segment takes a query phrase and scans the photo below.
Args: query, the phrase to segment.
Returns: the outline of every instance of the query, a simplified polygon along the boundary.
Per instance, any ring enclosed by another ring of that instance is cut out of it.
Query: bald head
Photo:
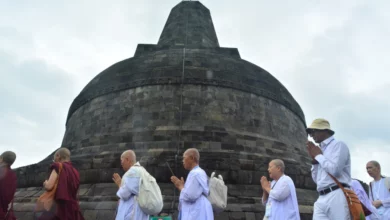
[[[374,161],[369,161],[366,166],[366,167],[368,174],[376,180],[379,180],[384,177],[381,174],[381,166],[378,161],[372,160]]]
[[[197,163],[199,163],[200,157],[199,151],[195,148],[191,148],[187,149],[184,153],[184,155],[194,158],[192,159]]]
[[[9,166],[13,166],[11,165],[15,162],[16,158],[16,154],[14,152],[10,151],[7,151],[3,152],[0,156],[0,157],[3,163],[7,164]]]
[[[128,150],[124,152],[123,152],[121,156],[121,158],[126,158],[133,163],[137,162],[136,161],[136,155],[134,151],[132,150]]]
[[[285,167],[284,162],[282,160],[278,159],[275,159],[271,161],[276,167],[280,167],[282,173],[284,173]]]
[[[123,152],[121,156],[121,165],[124,171],[128,171],[135,163],[136,165],[136,155],[134,151],[132,150],[128,150],[124,152]]]
[[[70,156],[71,154],[69,150],[70,149],[64,148],[60,148],[56,151],[55,156],[55,157],[58,156],[58,158],[62,161],[66,161],[70,160]]]

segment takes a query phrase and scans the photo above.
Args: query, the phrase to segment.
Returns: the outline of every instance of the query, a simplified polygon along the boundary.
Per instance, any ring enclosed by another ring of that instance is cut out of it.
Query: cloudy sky
[[[390,3],[384,0],[368,1],[353,0],[335,1],[311,1],[307,0],[283,1],[247,0],[243,1],[225,0],[202,0],[203,4],[210,9],[221,47],[238,47],[241,57],[268,70],[286,86],[304,110],[308,124],[316,117],[327,117],[336,133],[336,137],[345,141],[350,147],[352,158],[352,175],[366,181],[371,180],[365,172],[365,163],[374,158],[382,164],[384,174],[390,175],[390,96],[390,73],[390,62],[385,61],[390,55]],[[36,1],[0,1],[0,152],[7,150],[17,151],[18,157],[15,167],[38,162],[60,146],[65,129],[65,121],[71,102],[91,79],[105,68],[116,62],[133,56],[138,43],[156,43],[171,9],[179,0],[147,0],[137,1],[117,0],[113,2],[96,0],[92,1],[71,0],[60,3],[46,0]]]

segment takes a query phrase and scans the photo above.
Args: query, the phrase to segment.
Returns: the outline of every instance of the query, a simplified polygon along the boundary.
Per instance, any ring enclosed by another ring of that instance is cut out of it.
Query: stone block
[[[115,210],[117,208],[118,202],[104,201],[100,202],[99,202],[96,207],[97,210]]]
[[[246,220],[246,216],[245,213],[241,212],[230,212],[229,215],[229,219],[232,220]]]
[[[99,216],[95,219],[98,220],[103,220],[114,219],[115,217],[115,210],[98,210],[97,216]]]
[[[215,214],[214,216],[214,220],[225,220],[229,219],[229,213],[227,212],[221,212],[223,213]]]
[[[256,217],[254,212],[245,212],[245,219],[248,220],[256,220]]]
[[[83,216],[85,220],[96,220],[98,217],[98,210],[86,210],[83,212]]]
[[[84,210],[95,210],[98,204],[98,202],[86,201],[80,201],[79,204],[81,209]],[[80,200],[83,199],[82,197]]]

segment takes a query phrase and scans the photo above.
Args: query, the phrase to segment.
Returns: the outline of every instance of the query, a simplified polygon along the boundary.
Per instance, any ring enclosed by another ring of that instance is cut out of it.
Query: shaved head
[[[135,163],[136,161],[136,155],[134,151],[132,150],[126,150],[128,151],[124,151],[121,156],[121,158],[125,158],[129,159],[132,163]]]
[[[127,150],[123,152],[121,156],[121,165],[124,171],[128,171],[135,163],[136,165],[136,155],[134,151],[132,150]]]
[[[0,157],[3,163],[7,164],[8,166],[12,166],[12,165],[16,159],[16,154],[14,152],[10,151],[7,151],[3,152],[0,156]]]
[[[378,161],[372,160],[374,161],[369,161],[366,166],[366,167],[368,174],[376,180],[380,180],[379,179],[384,177],[385,176],[381,175],[381,167]]]
[[[63,161],[70,160],[70,154],[71,154],[69,150],[70,149],[65,148],[61,148],[57,150],[55,154],[56,155],[58,155],[61,161]]]
[[[199,163],[200,156],[199,151],[195,148],[191,148],[187,149],[184,153],[184,155],[192,157],[196,163]]]
[[[283,172],[284,174],[285,167],[284,162],[282,160],[278,159],[275,159],[271,161],[276,167],[280,167],[282,173]]]
[[[370,163],[374,166],[378,168],[380,171],[381,169],[381,167],[379,162],[374,160],[367,162]]]

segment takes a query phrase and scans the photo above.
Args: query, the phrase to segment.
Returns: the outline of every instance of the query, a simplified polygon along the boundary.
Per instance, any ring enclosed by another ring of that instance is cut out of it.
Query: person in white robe
[[[369,175],[375,179],[368,185],[370,186],[369,193],[369,197],[372,203],[376,208],[381,220],[390,220],[390,177],[384,177],[381,173],[381,169],[380,164],[376,161],[371,161],[367,163],[366,168]]]
[[[260,181],[263,191],[262,203],[266,206],[266,210],[264,220],[300,220],[300,216],[298,203],[297,199],[295,186],[291,178],[284,174],[285,166],[283,161],[279,159],[275,159],[270,162],[268,170],[270,178],[273,179],[270,183],[265,176],[261,177]]]
[[[114,173],[113,176],[113,180],[119,188],[116,195],[120,198],[116,216],[115,220],[149,220],[149,216],[142,211],[137,202],[135,196],[137,196],[139,192],[140,174],[133,166],[141,166],[136,160],[136,156],[133,150],[129,150],[124,152],[121,156],[121,165],[123,169],[126,172],[121,179],[120,174]]]
[[[199,162],[200,156],[198,150],[194,148],[190,148],[185,151],[183,155],[183,165],[186,170],[190,170],[190,171],[185,182],[182,176],[180,179],[175,176],[172,176],[171,179],[175,186],[180,192],[179,203],[179,213],[178,220],[214,220],[214,216],[213,211],[211,204],[207,198],[209,194],[208,177],[205,171],[199,167]]]
[[[378,220],[380,219],[377,213],[377,211],[376,209],[372,204],[367,194],[362,185],[358,180],[354,179],[353,178],[350,184],[351,188],[356,194],[361,202],[372,214],[368,216],[366,216],[366,220]]]

